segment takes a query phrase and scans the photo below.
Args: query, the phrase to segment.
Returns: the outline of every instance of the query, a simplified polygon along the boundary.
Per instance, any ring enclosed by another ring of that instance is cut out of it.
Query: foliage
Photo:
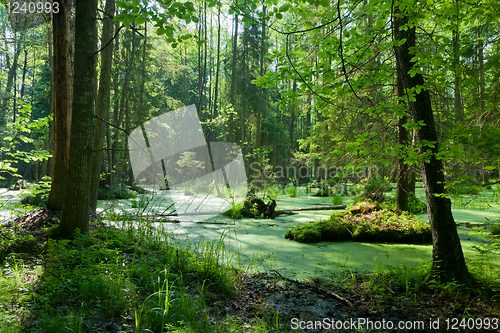
[[[133,190],[136,188],[120,184],[118,184],[118,185],[115,189],[111,190],[109,187],[99,188],[98,193],[98,199],[101,200],[128,199],[132,199],[137,197],[137,191]]]
[[[237,203],[233,203],[231,208],[222,214],[231,218],[238,219],[245,217],[256,218],[274,218],[274,213],[276,206],[276,201],[272,198],[267,204],[261,199],[254,196],[248,196],[243,202]]]
[[[114,21],[121,21],[126,27],[130,26],[131,22],[135,22],[135,24],[140,25],[147,21],[155,22],[156,32],[157,36],[166,35],[166,42],[170,43],[175,48],[180,43],[191,38],[192,34],[185,34],[178,37],[174,35],[175,31],[175,25],[171,22],[171,18],[175,17],[182,20],[187,24],[191,22],[198,23],[198,18],[195,14],[194,4],[191,2],[177,2],[165,4],[161,3],[163,10],[160,11],[156,6],[148,7],[146,2],[142,5],[140,0],[135,0],[131,1],[117,1],[116,5],[122,9],[120,13],[114,17]]]
[[[18,231],[14,228],[10,228],[10,225],[5,225],[1,227],[0,234],[0,264],[3,264],[4,260],[12,253],[32,253],[40,250],[36,245],[35,239],[32,235],[22,231]]]
[[[243,214],[242,213],[244,205],[244,201],[239,202],[237,203],[233,201],[231,201],[231,208],[222,213],[223,215],[233,219],[239,219],[243,218]]]
[[[351,206],[347,212],[336,213],[331,216],[329,220],[320,221],[300,226],[293,227],[287,230],[285,238],[299,242],[308,243],[322,241],[339,241],[350,240],[359,241],[382,242],[421,243],[431,242],[431,234],[429,224],[414,217],[409,214],[404,212],[400,214],[388,209],[382,209],[376,204],[365,202],[360,202]]]
[[[421,201],[414,193],[409,193],[408,200],[408,212],[412,214],[420,214],[426,212],[427,208],[426,202],[425,201]]]
[[[390,185],[388,177],[383,177],[379,175],[377,175],[377,176],[373,178],[369,178],[364,180],[365,185],[364,186],[364,192],[365,194],[370,193],[379,193],[390,192],[392,189],[391,185]]]
[[[286,188],[286,191],[289,197],[296,197],[297,195],[297,187],[288,185]]]
[[[5,179],[5,175],[15,178],[23,178],[18,172],[18,166],[19,162],[29,163],[40,162],[47,159],[51,156],[48,151],[41,149],[35,145],[35,141],[30,133],[40,131],[45,131],[52,116],[48,116],[34,120],[33,121],[31,103],[25,102],[19,112],[16,122],[7,122],[6,129],[2,136],[4,144],[0,144],[0,180]],[[24,145],[31,145],[32,149],[19,149]]]
[[[332,204],[335,205],[339,205],[343,203],[343,196],[341,195],[333,195],[332,198]]]
[[[50,184],[51,178],[48,176],[44,176],[42,180],[38,183],[33,185],[29,184],[26,188],[28,191],[20,195],[22,198],[21,203],[28,205],[36,206],[41,207],[45,207],[48,200],[48,196],[50,191],[51,182]]]
[[[234,295],[235,271],[228,268],[225,257],[225,249],[222,240],[203,243],[198,250],[171,244],[152,236],[145,225],[138,229],[133,228],[121,230],[107,227],[100,227],[86,234],[76,233],[73,240],[60,240],[48,239],[45,250],[45,273],[40,276],[36,289],[30,286],[31,296],[27,298],[18,298],[19,304],[36,314],[26,328],[31,332],[65,332],[72,329],[81,330],[83,326],[93,330],[104,322],[117,320],[125,325],[132,325],[137,330],[149,330],[160,331],[167,326],[171,328],[189,327],[194,330],[205,331],[211,325],[206,319],[206,300],[219,299]],[[16,247],[23,243],[24,236],[16,236]],[[16,258],[9,252],[7,262],[13,262]],[[0,239],[11,239],[10,234],[2,233]],[[0,297],[2,308],[7,301]],[[0,274],[0,285],[5,281]],[[25,252],[29,248],[18,249]]]

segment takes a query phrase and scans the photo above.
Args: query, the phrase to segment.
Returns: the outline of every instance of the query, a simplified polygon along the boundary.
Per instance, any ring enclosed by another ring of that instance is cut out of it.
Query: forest
[[[500,0],[191,0],[18,0],[1,0],[0,9],[0,332],[319,332],[331,329],[359,332],[500,331],[500,89]]]

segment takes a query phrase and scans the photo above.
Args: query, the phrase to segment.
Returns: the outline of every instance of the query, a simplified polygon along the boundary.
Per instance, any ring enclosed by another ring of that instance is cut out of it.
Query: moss
[[[322,229],[322,240],[327,241],[342,241],[351,239],[352,231],[349,225],[343,224],[328,223],[324,223],[324,227]]]
[[[291,228],[285,233],[285,238],[303,243],[308,243],[317,242],[322,240],[322,230],[316,226],[312,225],[304,225],[297,227]]]
[[[376,203],[364,202],[360,202],[350,207],[349,211],[333,213],[329,220],[325,220],[302,226],[292,227],[286,232],[285,237],[299,242],[308,243],[320,241],[339,241],[350,240],[368,242],[422,243],[431,242],[431,233],[429,224],[406,213],[402,213],[387,209],[381,209]]]

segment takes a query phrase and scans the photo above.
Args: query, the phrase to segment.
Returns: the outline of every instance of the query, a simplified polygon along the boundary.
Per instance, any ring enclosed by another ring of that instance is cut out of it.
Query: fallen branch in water
[[[275,212],[274,216],[283,215],[289,215],[298,214],[294,212],[301,211],[308,211],[329,210],[336,210],[345,209],[347,206],[343,204],[341,205],[328,205],[312,207],[305,207],[286,210],[281,210],[275,211]]]

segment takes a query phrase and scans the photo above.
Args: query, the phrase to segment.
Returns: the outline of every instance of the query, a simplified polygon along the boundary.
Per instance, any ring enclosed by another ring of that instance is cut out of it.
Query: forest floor
[[[334,330],[354,332],[388,332],[391,324],[396,332],[433,332],[444,331],[467,332],[500,332],[500,301],[498,294],[500,287],[498,280],[483,279],[478,287],[471,289],[455,284],[423,283],[426,272],[425,265],[415,270],[381,271],[360,275],[345,269],[342,281],[315,279],[300,281],[284,277],[276,270],[250,274],[224,266],[217,267],[202,283],[188,284],[177,289],[186,291],[190,300],[189,307],[200,310],[184,322],[174,320],[170,330],[180,332],[288,332],[297,330],[303,332],[317,332],[328,331],[329,325],[343,325],[344,329]],[[93,286],[103,283],[94,279],[102,269],[110,276],[110,281],[125,290],[125,282],[134,281],[138,290],[142,283],[140,278],[126,280],[125,276],[135,277],[133,270],[118,272],[117,267],[147,265],[164,260],[174,252],[157,251],[159,244],[139,244],[135,233],[131,239],[126,231],[95,224],[91,233],[100,243],[84,238],[78,238],[69,243],[47,246],[49,232],[57,223],[57,217],[39,209],[2,228],[0,239],[7,240],[14,233],[19,237],[8,248],[16,255],[5,258],[0,279],[2,294],[0,298],[0,332],[147,332],[137,328],[137,312],[151,296],[142,296],[138,291],[135,300],[126,295],[120,299],[121,291],[109,292],[106,286],[96,290]],[[234,270],[234,292],[227,293],[216,288],[204,287],[206,281],[222,285],[225,275]],[[65,262],[74,261],[80,252],[86,259],[71,266],[65,266]],[[191,265],[186,274],[199,275],[203,274]],[[100,312],[116,306],[117,310],[103,317]],[[211,257],[204,250],[200,268]],[[135,261],[136,255],[147,256],[146,263]],[[183,311],[175,308],[172,294],[170,313]],[[82,289],[81,282],[87,279],[93,283]],[[80,268],[90,260],[92,264],[84,270]],[[148,266],[152,276],[156,273],[155,267]],[[179,250],[175,249],[176,255],[179,262]],[[117,273],[123,280],[112,275]],[[198,321],[206,323],[200,327]],[[401,324],[408,328],[397,328]],[[102,255],[113,257],[108,260]]]

